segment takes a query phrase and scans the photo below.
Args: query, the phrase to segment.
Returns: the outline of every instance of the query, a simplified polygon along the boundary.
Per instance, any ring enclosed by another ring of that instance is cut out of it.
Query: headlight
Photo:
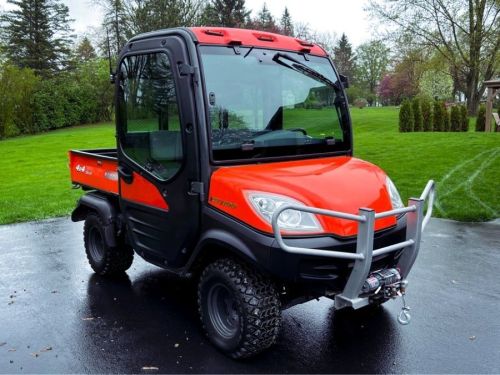
[[[256,213],[271,225],[271,220],[274,213],[278,208],[286,204],[304,206],[304,204],[291,198],[279,195],[269,193],[253,192],[249,192],[247,197]],[[308,213],[295,210],[285,210],[280,215],[278,219],[278,224],[281,229],[289,231],[306,232],[323,232],[323,228],[315,216],[315,215]]]
[[[392,181],[388,176],[386,179],[386,184],[389,195],[391,200],[392,208],[396,209],[404,207],[404,205],[401,198],[399,193],[396,187]]]

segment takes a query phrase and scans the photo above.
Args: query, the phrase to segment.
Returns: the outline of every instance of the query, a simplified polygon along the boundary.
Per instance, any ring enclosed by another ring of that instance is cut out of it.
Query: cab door
[[[186,261],[197,237],[200,217],[200,200],[191,190],[192,183],[200,180],[194,109],[192,77],[184,69],[189,63],[183,39],[175,35],[138,41],[130,44],[126,53],[121,56],[117,78],[117,126],[118,142],[120,205],[127,228],[128,237],[135,251],[147,260],[156,264],[173,268],[182,266]]]

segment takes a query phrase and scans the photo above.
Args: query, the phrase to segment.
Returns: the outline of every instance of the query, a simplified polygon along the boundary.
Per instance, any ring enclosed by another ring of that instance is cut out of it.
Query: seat
[[[150,154],[153,159],[160,162],[177,161],[181,161],[183,157],[182,146],[182,139],[180,131],[173,131],[162,130],[158,131],[149,132],[150,144]]]

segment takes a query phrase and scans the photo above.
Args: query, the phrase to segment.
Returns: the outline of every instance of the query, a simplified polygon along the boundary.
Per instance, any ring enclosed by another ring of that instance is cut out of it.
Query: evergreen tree
[[[400,132],[410,132],[413,130],[414,126],[414,116],[413,114],[411,102],[409,100],[405,99],[402,103],[400,108],[399,119],[399,128]]]
[[[350,78],[352,83],[355,75],[356,63],[356,58],[353,52],[352,47],[348,40],[346,35],[342,34],[337,46],[334,47],[334,54],[333,59],[336,66],[339,72],[340,73]]]
[[[461,111],[459,107],[454,105],[451,109],[450,120],[450,130],[454,132],[462,131],[461,130]]]
[[[277,26],[273,16],[272,15],[267,7],[267,3],[264,3],[262,8],[259,12],[256,21],[255,19],[255,24],[257,28],[263,31],[275,32],[279,32],[279,28]]]
[[[441,103],[441,107],[443,122],[443,131],[450,131],[451,124],[450,119],[450,114],[446,106],[445,101],[442,101]]]
[[[95,50],[90,41],[87,37],[84,37],[78,45],[74,53],[75,55],[75,59],[79,62],[87,62],[96,58],[97,56]]]
[[[250,13],[245,6],[245,0],[211,0],[204,10],[202,17],[202,23],[208,26],[237,27],[243,27],[247,22]]]
[[[420,99],[416,97],[412,101],[412,107],[414,118],[414,125],[413,130],[416,131],[421,131],[423,128],[423,119]]]
[[[285,7],[283,14],[280,21],[281,33],[288,36],[293,36],[294,34],[294,29],[292,19],[287,7]]]
[[[486,109],[484,105],[482,103],[479,108],[476,120],[476,124],[475,129],[477,132],[483,132],[485,131],[486,113]]]
[[[432,123],[432,113],[431,104],[428,98],[423,98],[421,102],[422,117],[423,129],[425,131],[432,131],[433,126]]]
[[[469,119],[467,111],[467,107],[465,105],[461,105],[460,108],[461,122],[460,131],[467,132],[469,129]]]
[[[433,131],[443,131],[444,127],[444,121],[441,102],[439,100],[435,100],[433,104]]]
[[[102,0],[101,3],[105,10],[103,25],[109,41],[111,51],[111,55],[118,55],[119,52],[125,44],[128,38],[132,36],[129,26],[130,21],[127,15],[127,5],[124,0]],[[105,40],[103,44],[107,56],[108,52],[108,44]]]
[[[71,51],[70,46],[73,36],[71,32],[68,7],[59,0],[8,0],[8,3],[15,6],[15,8],[2,14],[0,20],[5,40],[4,52],[7,58],[14,64],[22,68],[32,68],[37,74],[45,76],[67,67]]]

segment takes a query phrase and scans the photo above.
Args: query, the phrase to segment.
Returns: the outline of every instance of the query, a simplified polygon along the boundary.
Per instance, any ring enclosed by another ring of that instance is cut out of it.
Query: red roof
[[[233,45],[252,46],[265,48],[278,49],[308,53],[320,56],[327,56],[326,52],[318,45],[292,37],[282,35],[273,33],[254,30],[217,27],[192,27],[191,29],[196,36],[200,44],[227,45]]]

